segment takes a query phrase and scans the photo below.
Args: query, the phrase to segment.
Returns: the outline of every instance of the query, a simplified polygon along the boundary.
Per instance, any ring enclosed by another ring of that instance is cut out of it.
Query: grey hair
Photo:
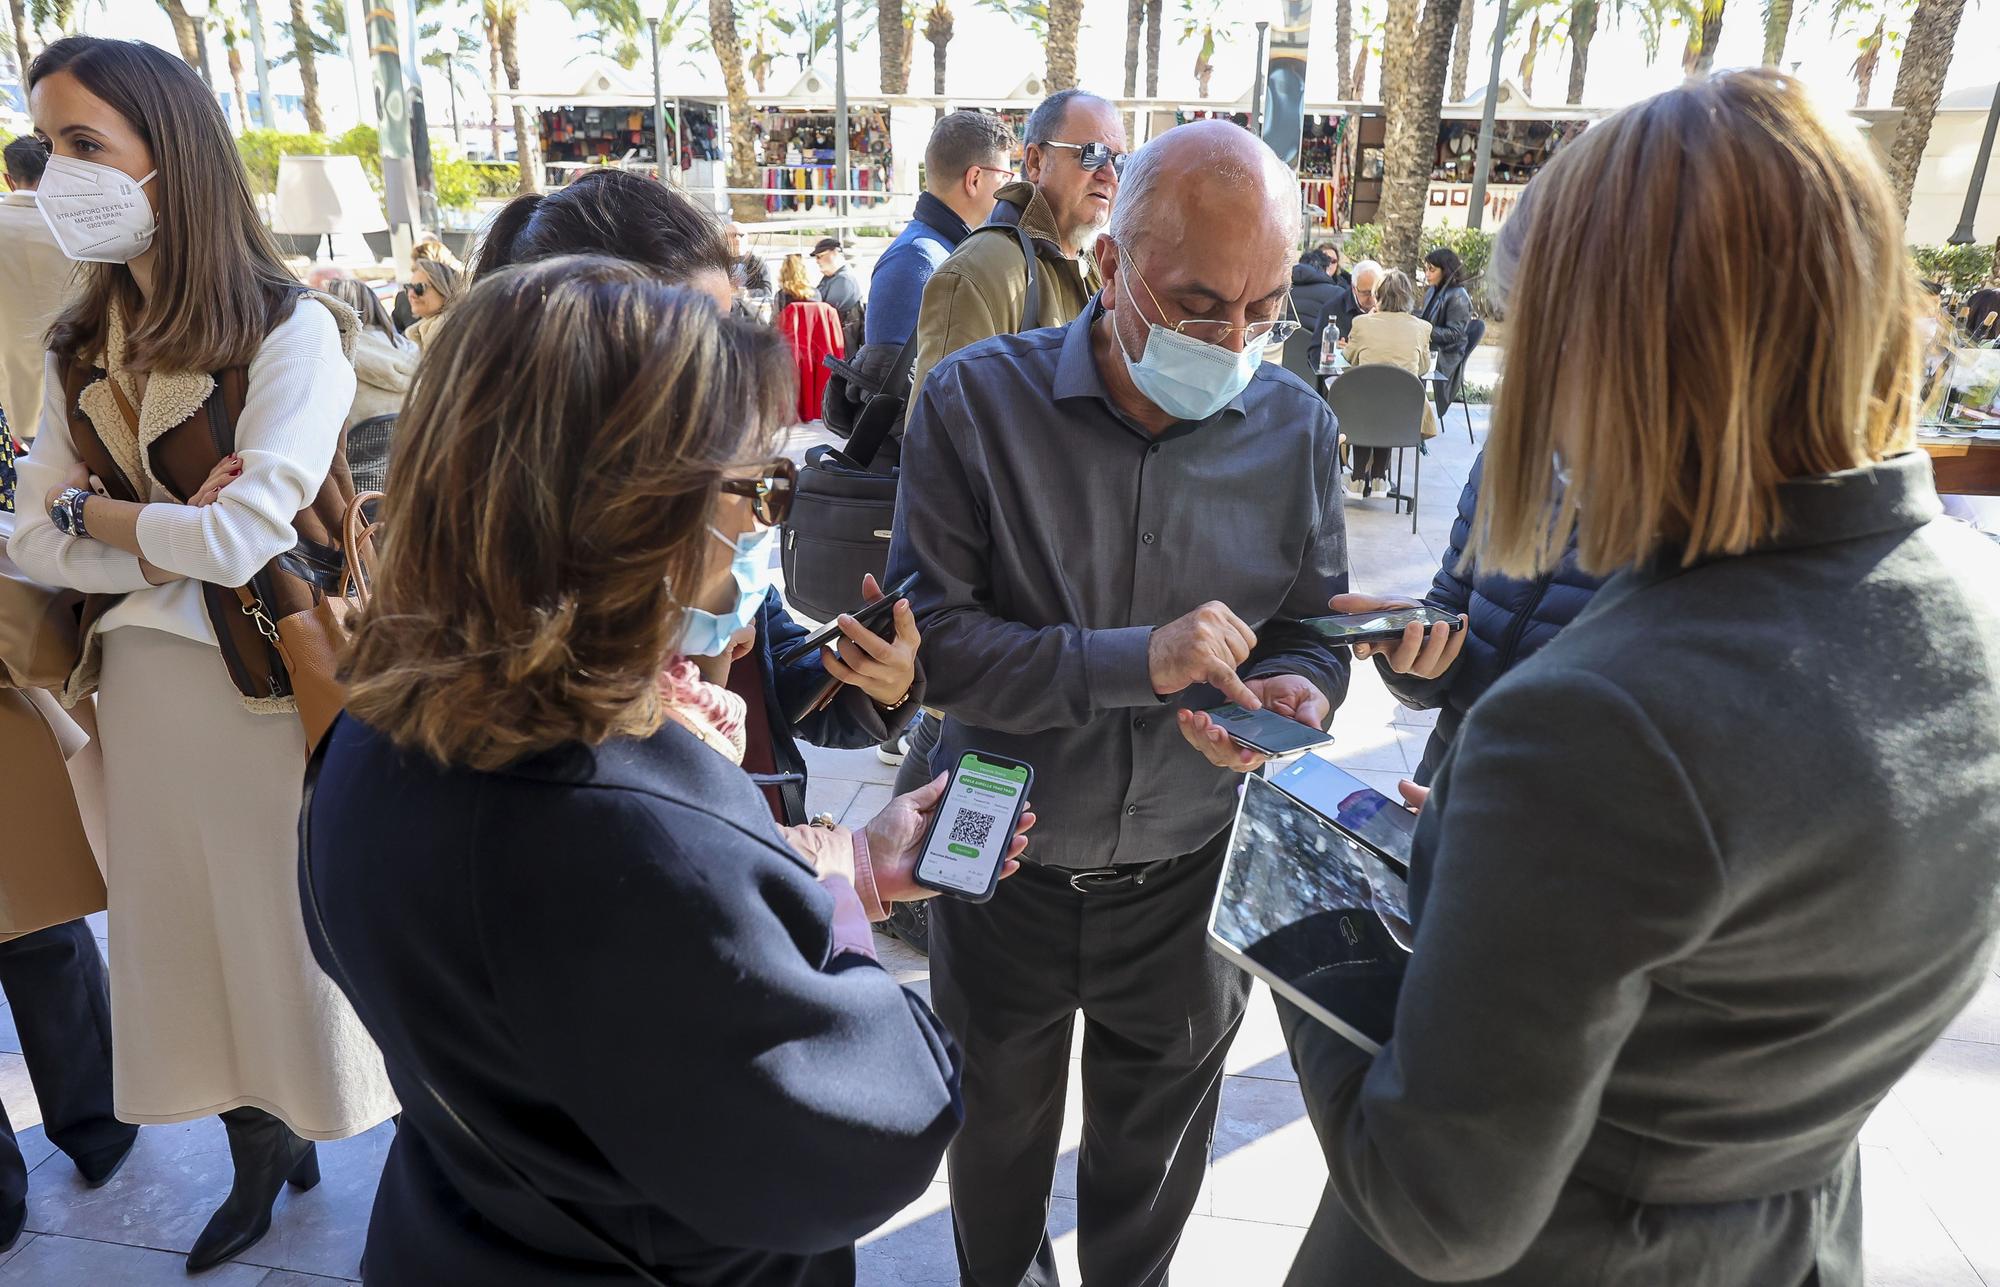
[[[1161,209],[1172,205],[1161,197],[1163,142],[1188,126],[1178,126],[1155,137],[1133,154],[1119,182],[1118,196],[1105,232],[1122,247],[1128,248],[1151,232]],[[1261,184],[1273,191],[1288,246],[1297,244],[1302,228],[1302,214],[1291,172],[1260,139],[1260,161],[1247,164],[1218,145],[1205,174],[1206,181],[1229,187],[1254,187]]]
[[[1408,313],[1414,304],[1414,288],[1408,275],[1398,269],[1390,269],[1382,274],[1374,289],[1374,296],[1378,312]]]
[[[1110,106],[1109,101],[1100,96],[1078,88],[1070,88],[1058,91],[1043,100],[1031,113],[1025,125],[1023,141],[1025,146],[1037,146],[1045,144],[1055,137],[1063,124],[1070,104],[1079,99],[1087,99]]]
[[[1360,282],[1365,275],[1372,275],[1379,278],[1384,271],[1381,264],[1371,259],[1365,259],[1353,265],[1349,271],[1353,281]]]

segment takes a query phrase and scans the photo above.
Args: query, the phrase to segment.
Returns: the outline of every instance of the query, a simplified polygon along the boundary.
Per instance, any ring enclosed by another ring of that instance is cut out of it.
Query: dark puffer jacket
[[[1311,264],[1297,263],[1292,267],[1292,303],[1304,328],[1311,337],[1308,358],[1316,365],[1319,359],[1320,342],[1319,337],[1331,314],[1340,310],[1343,302],[1351,300],[1347,287],[1334,277]]]
[[[1579,570],[1573,542],[1557,569],[1529,582],[1484,573],[1469,581],[1457,571],[1470,535],[1483,469],[1483,453],[1475,462],[1461,497],[1447,552],[1425,601],[1451,612],[1467,614],[1470,633],[1456,662],[1439,679],[1425,680],[1393,672],[1379,655],[1376,663],[1388,689],[1405,705],[1415,709],[1440,708],[1438,722],[1413,779],[1428,786],[1472,704],[1503,675],[1547,644],[1587,606],[1603,581]]]

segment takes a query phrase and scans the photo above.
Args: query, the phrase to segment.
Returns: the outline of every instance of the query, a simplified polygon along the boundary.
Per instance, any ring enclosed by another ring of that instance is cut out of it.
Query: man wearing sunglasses
[[[1086,309],[1100,282],[1088,249],[1109,221],[1125,159],[1123,121],[1112,103],[1084,91],[1070,88],[1051,95],[1031,113],[1025,128],[1024,179],[1001,186],[991,218],[965,239],[928,279],[918,320],[912,391],[920,389],[927,372],[948,355],[993,336],[1066,325]],[[939,721],[927,714],[911,727],[895,750],[884,747],[884,761],[903,761],[897,782],[928,783],[928,752],[936,739]],[[919,947],[925,942],[922,907],[899,907],[891,930]],[[1027,316],[1030,268],[1020,234],[1034,247],[1035,316]]]
[[[1287,296],[1301,217],[1293,175],[1255,135],[1221,120],[1178,126],[1146,144],[1126,171],[1116,214],[1095,248],[1106,286],[1070,327],[986,340],[939,363],[919,393],[908,423],[890,574],[921,573],[911,597],[924,641],[929,703],[947,716],[931,765],[944,769],[971,749],[1032,764],[1039,826],[1022,868],[985,903],[931,899],[932,1002],[963,1050],[965,1125],[949,1152],[955,1232],[964,1287],[1051,1287],[1056,1271],[1045,1221],[1057,1161],[1076,1012],[1082,1011],[1083,1144],[1077,1170],[1078,1252],[1085,1284],[1162,1285],[1207,1167],[1227,1051],[1248,1001],[1248,978],[1207,948],[1205,932],[1241,774],[1260,764],[1200,712],[1230,701],[1324,728],[1347,690],[1348,660],[1300,626],[1348,584],[1335,421],[1326,403],[1276,359],[1297,324]]]
[[[1125,137],[1121,118],[1112,102],[1072,88],[1049,96],[1030,116],[1025,129],[1022,179],[1000,187],[992,217],[936,270],[923,291],[914,387],[920,387],[926,372],[946,356],[990,336],[1067,324],[1083,311],[1100,283],[1088,250],[1110,219],[1124,157]],[[1026,317],[1028,267],[1017,228],[1036,249],[1037,315]]]

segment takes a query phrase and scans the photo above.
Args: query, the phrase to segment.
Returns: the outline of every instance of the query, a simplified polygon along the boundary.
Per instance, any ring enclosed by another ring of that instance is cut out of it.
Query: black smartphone
[[[1407,878],[1412,843],[1418,816],[1404,806],[1321,757],[1306,757],[1271,778],[1271,783],[1333,824],[1338,829],[1386,861],[1397,875]]]
[[[895,603],[908,595],[918,581],[918,573],[912,572],[876,601],[859,606],[847,614],[855,619],[865,628],[879,635],[892,619]],[[780,665],[787,665],[837,641],[842,636],[837,620],[823,626],[808,637],[790,646],[774,660]]]
[[[1230,737],[1242,745],[1269,756],[1284,756],[1332,742],[1333,738],[1329,733],[1267,710],[1252,711],[1233,703],[1205,711]]]
[[[1349,646],[1360,643],[1392,642],[1400,640],[1409,624],[1421,623],[1427,632],[1434,625],[1447,625],[1453,633],[1463,629],[1464,623],[1459,616],[1427,604],[1374,612],[1335,615],[1305,619],[1299,624],[1316,632],[1329,642]]]
[[[914,874],[917,885],[974,902],[990,900],[1027,799],[1034,773],[1026,763],[969,750],[959,757],[941,803],[931,821]]]

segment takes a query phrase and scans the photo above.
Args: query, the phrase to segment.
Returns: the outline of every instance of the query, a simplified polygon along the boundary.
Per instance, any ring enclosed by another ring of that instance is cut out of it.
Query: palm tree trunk
[[[1566,103],[1573,105],[1582,104],[1587,72],[1590,48],[1598,21],[1599,12],[1597,0],[1573,0],[1570,12],[1569,29],[1572,52]],[[1773,0],[1774,3],[1787,3],[1791,0]]]
[[[1129,99],[1137,96],[1140,57],[1147,0],[1127,0],[1127,26],[1125,50],[1124,96]]]
[[[934,94],[941,97],[945,94],[947,59],[947,48],[953,36],[954,18],[944,0],[937,0],[927,16],[924,32],[933,49]],[[941,103],[937,110],[941,116],[944,108]]]
[[[314,53],[311,42],[311,30],[304,0],[291,0],[289,5],[294,43],[294,52],[301,79],[304,110],[308,129],[311,133],[323,133],[326,127],[319,98],[319,83]]]
[[[729,144],[728,185],[734,188],[756,187],[757,163],[751,106],[746,81],[734,0],[708,0],[710,46],[714,49],[723,72],[729,115]],[[743,221],[760,220],[765,217],[765,203],[755,195],[731,195],[730,204],[735,218]]]
[[[1162,37],[1164,0],[1147,0],[1146,59],[1146,97],[1157,98]]]
[[[1370,40],[1366,36],[1361,40],[1350,74],[1353,97],[1358,98],[1365,95],[1365,86],[1370,50]]]
[[[1699,35],[1700,43],[1693,70],[1696,75],[1706,75],[1713,69],[1722,33],[1727,0],[1706,0],[1702,10]]]
[[[517,154],[520,193],[539,192],[541,185],[541,171],[539,150],[533,127],[524,104],[518,97],[513,100],[512,115]],[[500,10],[498,25],[500,57],[509,88],[518,94],[522,82],[518,54],[518,27],[519,9],[510,3]]]
[[[1386,113],[1383,196],[1378,218],[1383,230],[1380,252],[1381,262],[1414,274],[1417,266],[1426,198],[1435,156],[1449,56],[1461,5],[1471,0],[1431,0],[1423,6],[1421,23],[1417,17],[1418,0],[1391,0],[1385,34],[1382,98]]]
[[[1533,21],[1519,67],[1518,78],[1522,95],[1532,100],[1533,94],[1533,84],[1537,55],[1541,41],[1541,19],[1538,12]]]
[[[27,69],[33,57],[25,0],[9,0],[13,27],[15,56],[20,72],[20,78],[25,84]]]
[[[447,73],[448,92],[453,136],[454,142],[463,147],[463,137],[460,113],[456,91],[455,74],[455,64],[447,63],[445,69]]]
[[[497,26],[490,14],[483,20],[484,33],[489,52],[490,122],[491,158],[497,163],[501,158],[502,150],[500,126],[501,106],[498,94],[502,81],[502,76]]]
[[[904,25],[903,0],[877,0],[877,30],[880,47],[881,89],[884,94],[902,94],[907,92],[907,61],[904,44],[908,34]]]
[[[1464,0],[1460,8],[1460,15],[1456,28],[1453,47],[1449,102],[1460,102],[1465,98],[1468,87],[1469,64],[1472,51],[1472,30],[1475,7],[1473,0]],[[1348,0],[1342,0],[1343,10]]]
[[[1890,103],[1903,111],[1889,151],[1889,174],[1902,215],[1907,216],[1917,172],[1925,150],[1952,55],[1965,0],[1918,0],[1907,39]]]
[[[227,51],[227,63],[232,82],[239,134],[249,129],[249,120],[247,112],[247,97],[244,84],[244,64],[239,50],[232,44]]]
[[[1768,0],[1768,9],[1765,15],[1765,38],[1762,61],[1765,66],[1777,68],[1783,58],[1794,8],[1794,0]]]
[[[1048,7],[1049,22],[1048,29],[1046,84],[1050,93],[1077,86],[1077,59],[1082,0],[1049,0]]]
[[[1350,61],[1353,33],[1351,0],[1337,0],[1335,15],[1335,58],[1337,81],[1337,98],[1344,102],[1353,101],[1360,91]]]
[[[1879,67],[1881,50],[1885,39],[1886,16],[1878,17],[1877,26],[1863,44],[1861,53],[1851,69],[1857,81],[1857,95],[1855,104],[1856,108],[1867,108],[1872,91],[1872,82]]]
[[[190,67],[200,71],[202,67],[200,35],[196,24],[180,0],[158,0],[168,17],[182,58]]]

